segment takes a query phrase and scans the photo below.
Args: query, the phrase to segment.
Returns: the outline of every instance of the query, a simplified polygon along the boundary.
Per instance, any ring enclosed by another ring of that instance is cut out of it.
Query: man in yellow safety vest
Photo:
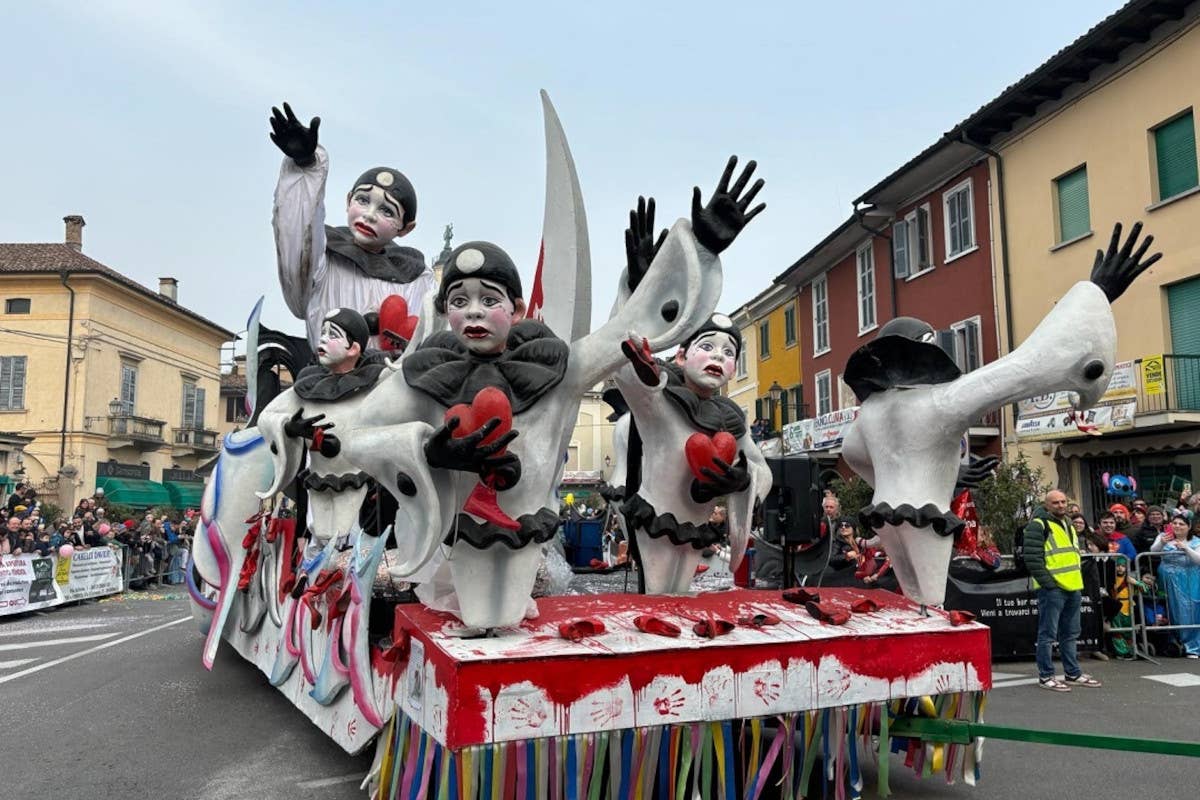
[[[1067,512],[1068,499],[1062,491],[1052,490],[1046,494],[1043,505],[1024,529],[1024,561],[1037,587],[1038,627],[1036,654],[1040,687],[1053,691],[1068,692],[1075,686],[1094,688],[1101,686],[1100,681],[1082,672],[1077,659],[1076,643],[1080,633],[1080,610],[1083,584],[1079,543]],[[1052,660],[1052,645],[1057,641],[1065,675],[1063,681],[1056,678]]]

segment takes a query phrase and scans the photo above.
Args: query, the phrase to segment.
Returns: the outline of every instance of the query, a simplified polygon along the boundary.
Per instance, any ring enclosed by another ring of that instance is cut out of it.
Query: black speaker
[[[786,456],[765,458],[773,476],[773,487],[764,504],[764,526],[767,539],[773,542],[797,545],[811,545],[820,539],[821,492],[819,482],[820,467],[817,461],[807,454],[796,454]]]

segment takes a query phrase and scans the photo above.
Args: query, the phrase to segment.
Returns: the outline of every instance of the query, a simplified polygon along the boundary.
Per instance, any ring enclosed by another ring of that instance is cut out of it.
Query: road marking
[[[1200,676],[1192,673],[1174,673],[1170,674],[1154,675],[1141,676],[1147,679],[1162,683],[1176,687],[1181,687],[1200,686]]]
[[[119,635],[119,632],[104,633],[86,636],[52,639],[0,645],[0,651],[6,651],[67,644],[80,643],[105,640]]]
[[[8,669],[17,667],[39,660],[36,658],[29,658],[27,659],[20,659],[5,661],[0,661],[0,669]]]
[[[1028,673],[1011,673],[992,671],[992,677],[993,681],[1005,681],[1020,678],[1027,677]]]
[[[312,780],[297,783],[296,785],[301,788],[323,788],[351,782],[361,782],[365,776],[359,772],[338,777]]]
[[[58,625],[51,624],[47,625],[41,624],[30,628],[0,632],[0,638],[23,636],[39,633],[52,632],[62,632],[109,627],[111,623],[103,622],[86,622]]]
[[[1026,678],[1010,680],[999,682],[993,682],[992,689],[1004,688],[1008,688],[1020,686],[1036,684],[1040,680],[1036,677]]]
[[[0,678],[0,684],[5,683],[72,660],[158,631],[185,622],[193,620],[191,615],[149,629],[125,636],[119,639],[108,641],[91,648],[38,665]]]

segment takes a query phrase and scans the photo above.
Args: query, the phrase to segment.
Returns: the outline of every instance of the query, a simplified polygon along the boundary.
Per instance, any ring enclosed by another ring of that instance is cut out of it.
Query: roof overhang
[[[823,240],[774,280],[778,284],[794,287],[798,290],[834,266],[851,253],[867,238],[876,234],[877,228],[867,226],[858,214],[847,219]],[[887,222],[880,220],[881,228]]]

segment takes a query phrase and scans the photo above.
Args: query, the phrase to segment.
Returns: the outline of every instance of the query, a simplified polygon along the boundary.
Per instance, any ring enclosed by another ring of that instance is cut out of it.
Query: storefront
[[[96,488],[103,491],[106,502],[127,505],[140,510],[155,507],[162,507],[172,505],[171,496],[163,484],[150,480],[150,470],[149,465],[124,464],[113,461],[97,462],[97,475]]]
[[[190,508],[199,509],[204,490],[204,478],[191,470],[171,469],[162,469],[162,483],[170,497],[170,504],[181,511]]]

